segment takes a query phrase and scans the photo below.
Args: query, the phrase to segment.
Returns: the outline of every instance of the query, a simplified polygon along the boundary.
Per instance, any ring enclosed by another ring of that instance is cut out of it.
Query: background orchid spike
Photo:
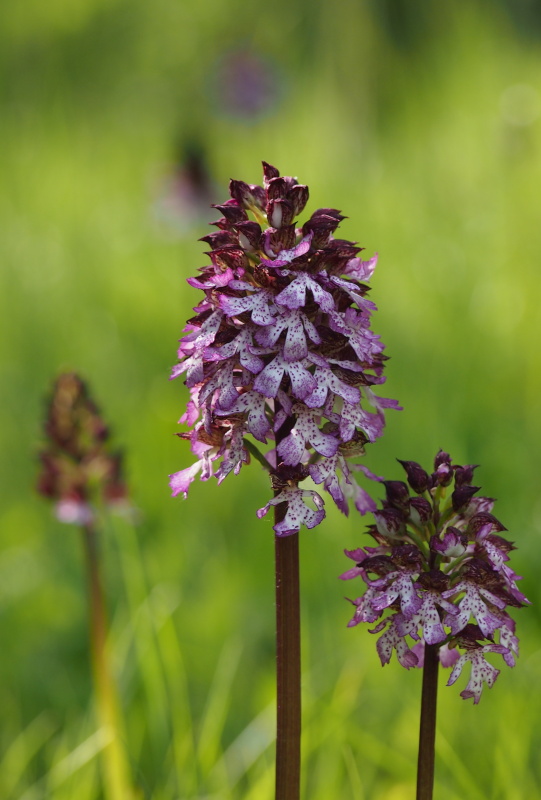
[[[42,467],[37,486],[39,493],[55,501],[57,517],[60,521],[82,525],[89,524],[93,521],[95,503],[99,501],[115,508],[130,511],[126,487],[122,473],[122,458],[120,453],[111,451],[109,443],[109,431],[89,393],[86,383],[75,373],[66,373],[59,376],[55,382],[48,404],[44,428],[47,444],[40,454]]]
[[[472,485],[475,465],[461,466],[452,463],[448,454],[440,450],[435,459],[434,470],[430,475],[414,461],[400,461],[406,472],[407,481],[382,481],[387,491],[380,510],[374,512],[375,523],[367,529],[377,545],[344,552],[357,564],[342,575],[342,579],[362,578],[367,587],[363,596],[353,601],[355,612],[348,626],[379,621],[370,633],[381,633],[376,645],[382,665],[388,664],[394,649],[401,665],[406,668],[423,666],[424,645],[439,645],[440,663],[445,667],[454,666],[447,684],[454,684],[467,662],[471,662],[471,675],[461,697],[479,702],[484,682],[491,687],[500,672],[484,658],[487,653],[500,654],[507,666],[514,666],[518,650],[514,621],[506,611],[507,607],[520,607],[529,602],[515,584],[520,578],[508,565],[509,553],[515,546],[499,534],[506,529],[492,513],[494,500],[476,495],[480,488]],[[410,639],[416,643],[410,648]]]
[[[191,432],[178,434],[189,441],[197,462],[169,477],[173,495],[185,494],[198,473],[204,481],[214,474],[219,483],[231,472],[237,474],[253,453],[272,473],[275,498],[257,513],[264,516],[272,504],[285,503],[281,521],[274,526],[278,536],[296,533],[302,524],[313,529],[325,516],[323,500],[316,491],[299,488],[299,483],[309,477],[326,489],[342,512],[348,513],[347,497],[353,497],[356,508],[362,513],[375,506],[366,492],[354,480],[353,473],[362,468],[348,460],[364,454],[364,445],[377,439],[384,430],[384,408],[401,408],[396,401],[377,397],[370,387],[384,383],[384,346],[370,328],[371,314],[377,308],[368,298],[367,282],[376,267],[377,255],[363,262],[355,243],[333,237],[343,215],[334,208],[319,208],[300,228],[295,221],[308,201],[308,188],[290,177],[280,177],[278,170],[263,161],[264,186],[231,180],[229,200],[216,207],[222,215],[215,224],[218,230],[204,237],[211,263],[187,283],[205,293],[187,325],[178,352],[180,363],[172,369],[172,378],[185,374],[191,398],[181,421],[191,426]],[[246,436],[271,447],[264,456]]]

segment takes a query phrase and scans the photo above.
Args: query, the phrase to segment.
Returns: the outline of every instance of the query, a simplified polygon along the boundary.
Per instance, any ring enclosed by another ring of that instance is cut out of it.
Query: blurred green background
[[[185,0],[30,0],[1,6],[0,346],[2,367],[0,604],[3,653],[0,662],[0,796],[3,800],[100,799],[99,759],[87,656],[86,602],[79,532],[55,521],[48,505],[33,493],[45,395],[58,371],[75,368],[87,379],[126,456],[129,482],[142,519],[135,532],[122,519],[109,523],[104,543],[115,668],[126,716],[126,740],[136,782],[148,799],[271,799],[273,784],[274,619],[272,522],[254,517],[270,493],[257,463],[222,484],[194,484],[187,501],[170,500],[166,475],[191,463],[188,446],[173,435],[188,396],[181,382],[167,382],[181,328],[199,296],[184,281],[206,262],[201,242],[209,218],[185,202],[186,153],[203,152],[212,202],[226,200],[229,177],[259,183],[261,158],[311,186],[310,212],[320,206],[339,207],[348,217],[340,232],[381,255],[371,294],[380,309],[373,322],[390,354],[386,395],[400,398],[405,411],[388,415],[387,435],[368,452],[365,464],[390,478],[402,477],[395,457],[429,463],[441,446],[459,463],[479,463],[478,479],[519,548],[512,561],[534,606],[516,613],[523,649],[516,669],[506,669],[476,708],[441,680],[435,793],[438,800],[518,799],[540,797],[541,632],[539,583],[541,395],[541,236],[538,195],[541,184],[541,14],[536,2],[345,0],[340,4],[277,0],[272,4]],[[316,531],[301,533],[304,677],[304,797],[313,799],[405,800],[414,794],[420,675],[393,662],[382,671],[367,630],[345,628],[352,611],[342,596],[356,591],[336,578],[349,564],[341,551],[363,544],[364,519],[342,517],[327,503],[328,518]]]

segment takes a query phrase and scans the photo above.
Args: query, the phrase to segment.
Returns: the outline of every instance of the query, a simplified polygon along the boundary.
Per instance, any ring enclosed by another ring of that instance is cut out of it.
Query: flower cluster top
[[[347,513],[350,496],[361,513],[376,507],[367,494],[355,481],[351,471],[365,468],[346,461],[364,453],[364,445],[377,439],[383,433],[385,408],[399,408],[397,401],[379,398],[371,387],[384,383],[384,346],[370,328],[371,314],[377,307],[366,297],[369,290],[365,283],[375,270],[377,255],[364,262],[355,243],[333,237],[343,216],[334,208],[317,209],[301,228],[295,222],[308,201],[308,188],[290,177],[280,177],[278,170],[263,161],[264,186],[231,180],[231,199],[216,207],[223,216],[215,223],[218,230],[202,238],[210,247],[210,264],[187,283],[205,293],[186,328],[178,352],[180,363],[173,369],[172,378],[185,374],[191,397],[181,421],[191,427],[191,432],[178,434],[189,440],[197,462],[169,477],[173,495],[185,494],[197,474],[205,481],[214,474],[219,483],[231,472],[237,474],[252,452],[271,472],[275,497],[257,513],[261,518],[272,505],[281,505],[281,520],[273,527],[278,536],[317,526],[325,515],[323,500],[318,493],[298,486],[307,477],[324,486],[342,512]],[[247,435],[264,445],[270,442],[270,450],[263,456]]]
[[[95,502],[103,502],[120,510],[127,504],[127,491],[122,475],[121,453],[111,451],[109,445],[109,431],[89,393],[86,384],[75,373],[66,373],[59,376],[54,385],[48,406],[44,429],[47,445],[40,455],[42,470],[38,479],[38,492],[56,502],[56,516],[63,522],[85,524],[93,522]]]
[[[514,622],[505,609],[509,606],[517,608],[529,602],[516,586],[519,578],[507,564],[513,544],[500,535],[505,528],[492,513],[494,501],[485,497],[475,497],[480,487],[472,486],[474,466],[455,466],[447,453],[440,451],[435,458],[433,474],[428,475],[417,462],[400,461],[406,472],[408,482],[384,481],[386,496],[381,509],[373,512],[375,523],[367,529],[377,545],[345,552],[357,565],[342,575],[343,579],[362,578],[367,587],[363,596],[353,601],[356,608],[350,627],[362,622],[373,623],[389,612],[370,632],[382,634],[377,641],[377,649],[382,665],[388,664],[394,649],[401,665],[407,668],[423,665],[424,645],[438,645],[441,665],[453,668],[447,685],[455,683],[466,663],[471,661],[471,677],[461,697],[479,702],[484,682],[491,687],[500,672],[484,658],[487,653],[500,653],[507,665],[514,666],[518,648]],[[409,637],[416,642],[412,649],[408,644]]]

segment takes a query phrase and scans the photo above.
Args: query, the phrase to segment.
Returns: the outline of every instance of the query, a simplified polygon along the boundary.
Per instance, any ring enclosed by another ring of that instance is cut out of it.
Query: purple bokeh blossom
[[[367,586],[363,596],[351,601],[356,608],[349,627],[363,622],[378,624],[369,631],[378,635],[377,650],[383,665],[388,664],[394,649],[401,665],[406,668],[423,666],[425,645],[438,645],[441,665],[453,669],[447,685],[455,683],[465,666],[470,663],[471,675],[461,697],[479,702],[484,683],[491,687],[500,672],[485,659],[487,654],[500,654],[507,666],[514,666],[519,647],[514,621],[506,611],[507,607],[520,607],[529,602],[515,584],[519,577],[507,565],[513,544],[501,536],[504,526],[492,515],[493,499],[474,496],[480,489],[472,484],[475,466],[453,465],[448,454],[441,451],[436,456],[433,473],[429,474],[416,462],[400,461],[406,472],[407,481],[384,481],[386,496],[381,509],[373,511],[375,523],[367,529],[378,545],[344,552],[356,564],[340,577],[345,580],[361,578]]]
[[[242,46],[222,55],[217,63],[212,66],[211,96],[215,110],[223,114],[247,121],[256,120],[273,109],[281,99],[286,87],[277,63],[246,46]]]
[[[401,408],[396,401],[378,397],[371,388],[385,382],[383,344],[369,326],[375,305],[366,298],[377,257],[362,261],[355,243],[333,237],[343,217],[337,209],[319,208],[300,228],[295,221],[308,201],[308,188],[290,177],[281,177],[275,168],[264,162],[264,186],[232,180],[229,200],[216,207],[222,216],[215,224],[218,230],[202,238],[209,246],[210,265],[200,268],[198,277],[187,281],[204,294],[187,324],[178,350],[179,362],[173,369],[171,378],[183,375],[191,397],[182,419],[192,430],[178,435],[190,441],[196,463],[170,476],[171,493],[186,497],[190,484],[198,474],[204,481],[213,475],[221,482],[230,472],[238,473],[254,454],[270,471],[275,497],[257,513],[261,518],[273,504],[283,506],[274,532],[283,536],[318,525],[325,516],[324,503],[318,492],[298,486],[310,477],[328,492],[340,510],[347,515],[349,498],[361,514],[374,508],[373,500],[353,479],[360,466],[350,460],[363,455],[365,445],[383,435],[385,408]],[[263,454],[249,437],[269,449]]]

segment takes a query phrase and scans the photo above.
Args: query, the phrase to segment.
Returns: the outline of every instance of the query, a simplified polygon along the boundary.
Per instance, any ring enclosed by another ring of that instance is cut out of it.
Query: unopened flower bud
[[[426,491],[429,486],[429,478],[428,474],[417,462],[411,461],[403,461],[398,459],[399,463],[402,465],[406,472],[408,482],[411,487],[417,494],[421,494]]]
[[[452,494],[452,503],[454,511],[460,511],[468,505],[472,497],[479,491],[480,487],[477,487],[464,484],[459,484]]]
[[[406,484],[400,481],[382,481],[386,489],[387,502],[393,507],[401,511],[407,511],[409,508],[409,502],[410,498],[408,488]]]
[[[243,207],[248,210],[255,208],[264,211],[266,200],[265,192],[260,186],[254,185],[250,185],[242,181],[236,180],[231,180],[229,186],[230,191],[232,198],[238,202]]]

